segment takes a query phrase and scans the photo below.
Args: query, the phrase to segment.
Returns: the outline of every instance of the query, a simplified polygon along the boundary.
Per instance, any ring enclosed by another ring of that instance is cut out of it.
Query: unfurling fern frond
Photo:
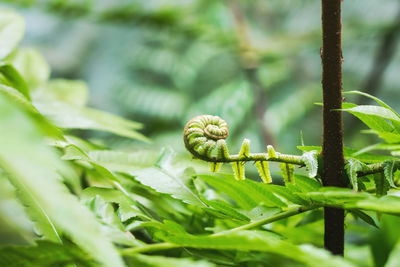
[[[271,146],[268,146],[268,153],[250,153],[250,141],[247,139],[244,140],[239,154],[235,155],[230,155],[225,141],[229,134],[229,129],[227,124],[224,120],[217,116],[209,115],[202,115],[192,118],[186,125],[183,132],[185,146],[190,153],[196,158],[206,161],[211,162],[211,171],[217,171],[223,162],[232,163],[232,167],[237,180],[242,180],[245,178],[244,171],[244,166],[246,162],[251,161],[255,162],[263,181],[269,184],[272,180],[268,168],[267,161],[271,161],[284,162],[288,164],[305,165],[304,159],[301,156],[287,155],[276,152]]]

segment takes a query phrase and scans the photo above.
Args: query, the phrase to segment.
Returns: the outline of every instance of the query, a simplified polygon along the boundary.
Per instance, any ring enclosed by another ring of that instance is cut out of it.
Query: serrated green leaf
[[[366,171],[368,170],[368,166],[360,161],[356,159],[349,159],[346,164],[345,167],[345,169],[352,185],[354,190],[357,191],[358,191],[358,187],[357,172],[361,172]]]
[[[96,195],[95,197],[82,199],[82,202],[94,213],[101,224],[100,228],[103,235],[116,244],[128,246],[137,246],[142,245],[141,242],[137,241],[133,235],[129,232],[125,231],[124,227],[121,221],[115,212],[111,204],[106,202],[100,195]]]
[[[88,163],[94,167],[100,174],[104,176],[104,177],[116,182],[119,182],[119,179],[109,170],[88,156],[83,150],[76,146],[71,144],[69,144],[64,147],[64,154],[62,157],[63,160],[79,160],[84,161]]]
[[[55,242],[61,242],[61,230],[56,228],[55,223],[46,210],[40,202],[32,193],[30,189],[25,186],[23,182],[18,179],[16,179],[12,176],[6,176],[16,189],[16,196],[21,204],[23,205],[26,213],[32,222],[34,223],[37,234],[41,236],[45,239]]]
[[[376,194],[378,197],[381,196],[387,195],[388,189],[389,191],[390,186],[387,179],[386,179],[384,174],[382,173],[376,173],[375,175],[374,173],[374,178],[376,189]]]
[[[218,175],[196,175],[206,182],[211,186],[217,189],[219,192],[227,194],[231,199],[235,201],[238,206],[247,210],[250,210],[259,205],[263,203],[265,206],[274,207],[283,207],[287,206],[282,200],[269,190],[269,185],[252,181],[250,180],[238,181],[231,175],[222,174]]]
[[[297,246],[281,239],[274,234],[263,231],[252,231],[244,230],[242,231],[226,232],[208,236],[197,236],[186,234],[158,234],[161,238],[168,242],[182,246],[204,249],[233,250],[246,251],[259,251],[273,253],[293,260],[304,264],[307,266],[320,266],[321,262],[324,262],[324,266],[330,266],[334,267],[341,266],[354,266],[342,258],[333,256],[321,249],[318,249],[309,245],[305,246]]]
[[[296,204],[305,205],[309,204],[309,202],[298,195],[299,191],[300,192],[296,185],[289,184],[288,186],[283,186],[270,184],[266,189],[268,190],[272,193],[284,199],[288,204],[292,203]]]
[[[318,158],[317,160],[318,155],[317,151],[313,150],[313,151],[304,152],[302,156],[302,159],[306,165],[309,175],[310,178],[314,178],[317,174],[318,168]]]
[[[176,154],[171,150],[165,149],[155,165],[155,167],[143,169],[131,172],[131,175],[135,176],[136,179],[143,184],[152,188],[158,192],[171,195],[171,196],[189,204],[201,206],[206,206],[204,202],[201,201],[193,184],[194,168],[184,168],[172,164]]]
[[[63,244],[63,245],[46,241],[38,240],[36,246],[28,247],[24,246],[20,247],[15,246],[11,247],[5,247],[0,250],[0,266],[17,267],[57,266],[68,264],[78,264],[83,267],[94,267],[98,264],[88,258],[88,255],[76,247],[68,244]]]
[[[102,197],[106,202],[118,204],[119,208],[118,211],[121,221],[125,221],[133,217],[139,217],[144,219],[151,220],[147,214],[145,210],[144,212],[140,203],[136,202],[131,198],[129,198],[120,191],[113,189],[109,188],[93,187],[89,187],[82,190],[81,200],[90,199],[96,197],[97,195]]]
[[[321,183],[314,179],[310,179],[309,177],[297,174],[295,174],[296,184],[295,186],[303,192],[309,192],[318,191],[321,187]]]
[[[229,218],[241,221],[250,221],[250,219],[249,218],[238,211],[232,206],[227,203],[222,201],[212,200],[204,200],[204,202],[214,210],[220,214],[224,215],[225,218]],[[212,209],[207,208],[208,212]]]
[[[256,161],[255,163],[256,169],[257,167],[258,172],[264,183],[272,183],[272,178],[269,170],[268,161]]]
[[[291,184],[295,184],[294,167],[294,165],[292,164],[284,163],[280,163],[280,167],[282,172],[282,175],[284,179],[285,185]]]
[[[384,176],[387,181],[391,187],[396,187],[394,183],[394,172],[395,172],[397,168],[396,167],[397,161],[391,160],[389,160],[384,162]]]
[[[72,195],[61,181],[57,172],[67,168],[59,158],[58,154],[48,146],[44,136],[35,123],[30,117],[0,95],[0,121],[2,126],[6,127],[9,131],[0,131],[0,166],[9,173],[8,177],[18,188],[16,189],[28,193],[30,198],[28,205],[34,205],[45,212],[47,217],[53,222],[56,229],[60,229],[62,233],[67,235],[77,244],[88,252],[96,260],[106,266],[124,266],[122,260],[113,245],[105,238],[101,238],[100,226],[92,214],[87,208],[80,204],[76,197]]]
[[[233,162],[231,163],[235,179],[239,181],[245,180],[245,175],[244,162],[236,161],[238,162]]]

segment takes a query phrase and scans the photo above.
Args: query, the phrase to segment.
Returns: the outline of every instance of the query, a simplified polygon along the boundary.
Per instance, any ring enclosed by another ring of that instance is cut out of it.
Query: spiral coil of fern
[[[210,162],[226,162],[249,161],[273,161],[284,162],[299,165],[304,165],[304,162],[300,156],[282,154],[275,151],[272,146],[268,146],[268,153],[240,153],[236,155],[229,155],[227,146],[225,140],[229,134],[229,129],[227,124],[224,120],[217,116],[209,115],[200,115],[189,120],[184,129],[183,136],[186,149],[195,157]],[[242,150],[248,150],[249,142],[246,138],[242,146]]]
[[[258,170],[263,181],[267,183],[271,182],[271,177],[269,172],[268,161],[280,162],[281,166],[282,174],[286,183],[294,183],[293,169],[293,165],[307,166],[310,178],[317,176],[318,154],[316,150],[306,152],[301,156],[284,154],[276,152],[272,146],[267,146],[267,153],[250,153],[250,141],[244,138],[239,154],[234,155],[230,155],[225,141],[229,134],[228,124],[224,120],[217,116],[209,115],[201,115],[191,119],[185,126],[183,134],[185,147],[194,157],[211,163],[211,170],[216,172],[223,163],[231,163],[236,179],[240,180],[244,180],[244,164],[249,161],[253,161]],[[365,175],[383,172],[386,162],[381,163],[365,165],[362,169],[356,169],[356,176],[360,177]],[[400,164],[396,168],[400,169]]]
[[[203,115],[192,118],[187,124],[184,129],[184,141],[186,149],[196,157],[203,160],[216,162],[219,161],[225,162],[229,156],[227,151],[227,147],[225,141],[229,134],[229,129],[227,123],[218,116],[208,115]]]
[[[229,155],[227,146],[225,140],[229,134],[229,129],[226,121],[217,116],[209,115],[202,115],[193,118],[186,124],[183,135],[185,146],[190,153],[196,158],[206,161],[211,162],[211,171],[217,171],[222,163],[231,162],[235,177],[239,180],[244,180],[244,164],[249,161],[254,162],[264,182],[271,182],[267,161],[274,161],[283,162],[287,164],[305,165],[304,159],[300,156],[282,154],[275,151],[272,146],[268,146],[268,153],[250,153],[249,143],[251,142],[247,139],[244,139],[240,152],[236,155]]]

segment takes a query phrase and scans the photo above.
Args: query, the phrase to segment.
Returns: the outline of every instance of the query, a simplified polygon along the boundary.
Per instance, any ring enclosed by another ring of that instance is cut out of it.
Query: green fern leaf
[[[284,163],[280,163],[280,167],[282,171],[282,175],[284,179],[285,184],[287,185],[291,184],[295,184],[294,167],[294,165],[292,164]]]
[[[28,195],[20,200],[26,205],[34,205],[30,212],[42,210],[43,214],[36,214],[35,218],[42,218],[46,216],[54,224],[55,229],[59,229],[83,249],[90,253],[93,258],[106,266],[124,266],[122,260],[113,245],[105,238],[101,238],[100,226],[88,209],[79,203],[75,196],[69,193],[66,187],[62,184],[56,171],[61,171],[66,168],[56,152],[49,148],[44,137],[35,122],[24,112],[20,111],[10,100],[0,96],[0,121],[2,126],[6,127],[9,131],[0,131],[0,166],[8,173],[8,177],[18,190]],[[25,203],[26,197],[29,197],[29,203]]]
[[[386,179],[384,174],[380,173],[376,173],[375,175],[374,173],[374,179],[376,187],[376,195],[379,196],[377,197],[386,195],[390,187],[390,186],[387,179]]]
[[[310,178],[314,178],[317,174],[318,168],[318,158],[317,160],[318,155],[317,151],[313,150],[314,151],[305,152],[302,156],[302,158],[305,163],[308,170],[309,176]]]
[[[244,162],[236,161],[238,162],[233,162],[231,163],[235,179],[239,181],[241,181],[245,179],[245,175]]]
[[[255,165],[257,168],[258,172],[264,183],[272,183],[272,178],[269,170],[268,161],[257,161],[256,160]]]

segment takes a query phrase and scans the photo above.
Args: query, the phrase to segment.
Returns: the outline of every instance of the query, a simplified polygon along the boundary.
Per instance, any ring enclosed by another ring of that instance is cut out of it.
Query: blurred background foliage
[[[254,151],[263,151],[266,144],[274,144],[279,151],[293,153],[301,142],[300,134],[302,130],[305,144],[319,144],[321,139],[321,124],[320,107],[313,104],[321,101],[320,70],[320,2],[311,0],[228,1],[185,0],[177,1],[133,1],[14,0],[3,1],[5,6],[17,7],[27,20],[26,34],[22,46],[38,48],[51,66],[53,79],[59,77],[87,81],[91,97],[88,104],[145,123],[144,133],[153,140],[152,147],[157,148],[169,143],[176,151],[183,152],[181,132],[186,121],[196,114],[213,114],[222,116],[231,127],[230,145],[233,151],[237,150],[243,137],[251,138]],[[386,101],[396,109],[398,105],[395,96],[400,77],[396,70],[400,62],[396,48],[400,25],[400,9],[398,0],[353,0],[343,2],[343,46],[344,90],[366,90]],[[360,135],[361,126],[345,114],[345,145],[360,148],[376,140],[368,135]],[[112,137],[106,140],[111,146],[123,148],[143,146]]]
[[[149,0],[145,1],[123,0],[2,0],[2,6],[17,9],[26,19],[25,36],[21,44],[26,48],[11,56],[16,67],[34,65],[35,73],[29,80],[29,68],[20,70],[32,89],[39,95],[42,81],[51,76],[53,80],[47,84],[56,93],[52,96],[47,89],[45,96],[51,99],[62,98],[65,89],[74,105],[83,106],[88,101],[90,106],[117,114],[142,123],[144,127],[142,133],[151,139],[151,144],[105,133],[76,131],[81,137],[88,138],[100,148],[106,146],[125,151],[141,151],[142,160],[151,162],[163,146],[170,146],[189,161],[190,157],[184,150],[181,131],[189,118],[201,114],[219,115],[229,123],[231,136],[227,141],[233,153],[238,150],[244,137],[252,140],[252,151],[265,151],[266,144],[273,144],[277,150],[286,153],[301,153],[296,148],[303,140],[306,145],[319,145],[321,141],[321,107],[314,104],[321,101],[320,26],[320,0],[261,0],[247,1],[233,0],[219,1],[197,0]],[[345,91],[356,90],[368,92],[382,99],[396,110],[400,110],[398,96],[400,57],[397,49],[400,32],[400,4],[398,0],[343,0],[343,87]],[[397,218],[389,216],[383,218],[381,229],[377,231],[355,223],[348,226],[347,237],[352,244],[347,246],[349,257],[372,259],[367,248],[355,245],[367,242],[378,247],[382,240],[374,242],[374,237],[385,236],[385,246],[392,247],[400,235]],[[4,215],[13,205],[13,223],[0,222],[19,230],[22,239],[30,239],[32,225],[23,215],[22,208],[11,198],[11,187],[3,178],[0,196]],[[378,142],[376,136],[359,133],[365,127],[345,113],[345,145],[357,149]],[[322,224],[320,219],[316,227],[304,226],[304,232],[288,231],[290,223],[280,225],[278,230],[300,242],[321,242]],[[0,238],[5,244],[9,243],[6,229]],[[361,104],[364,100],[349,96],[349,101]],[[385,262],[387,255],[382,254],[374,258]],[[319,238],[305,240],[312,232]],[[96,160],[101,161],[102,155],[98,154]],[[0,220],[6,220],[9,216],[1,216]],[[12,236],[12,243],[20,243]],[[64,81],[63,77],[75,81]]]

